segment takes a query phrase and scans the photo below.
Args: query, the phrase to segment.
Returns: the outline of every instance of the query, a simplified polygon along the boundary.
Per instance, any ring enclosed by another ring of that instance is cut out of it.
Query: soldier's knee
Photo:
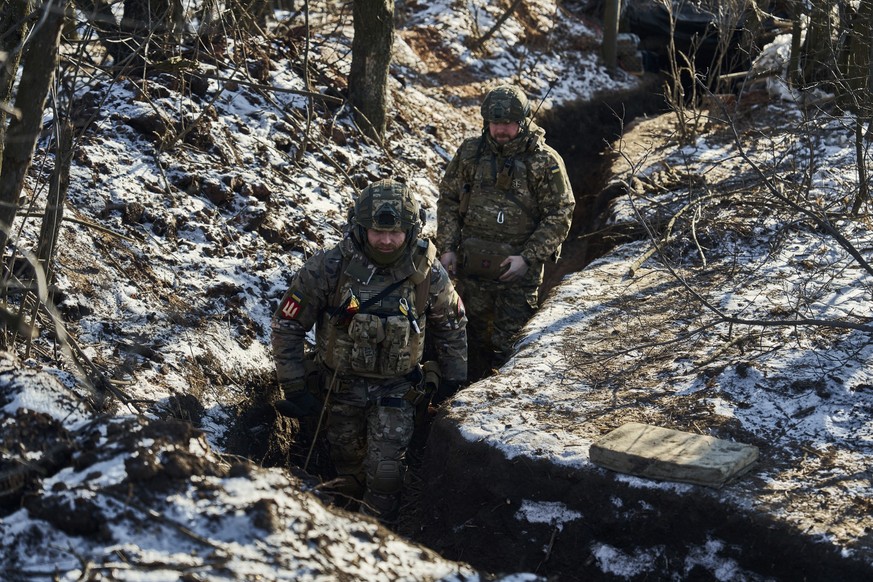
[[[398,494],[402,488],[404,467],[400,461],[389,459],[383,459],[377,463],[373,475],[372,481],[369,486],[372,491],[388,495]]]

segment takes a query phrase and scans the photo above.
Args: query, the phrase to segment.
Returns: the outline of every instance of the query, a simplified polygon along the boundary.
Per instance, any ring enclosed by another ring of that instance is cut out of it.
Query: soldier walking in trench
[[[557,152],[545,143],[545,131],[532,120],[530,103],[523,91],[512,85],[501,85],[488,93],[480,106],[484,127],[481,135],[464,141],[447,167],[439,189],[437,246],[441,253],[440,260],[450,274],[457,277],[456,284],[467,309],[469,342],[478,348],[470,351],[470,380],[479,379],[508,360],[515,336],[538,307],[538,288],[543,283],[544,262],[557,259],[570,227],[575,203],[563,160]]]
[[[346,235],[338,245],[309,259],[293,278],[272,320],[272,344],[282,398],[275,407],[286,416],[300,418],[327,413],[326,432],[331,456],[340,486],[337,491],[353,499],[362,499],[361,510],[389,523],[396,519],[404,476],[406,451],[413,434],[415,409],[431,396],[426,392],[421,363],[426,331],[442,379],[433,398],[437,401],[452,393],[467,379],[466,319],[462,303],[431,242],[419,237],[424,217],[411,191],[401,182],[383,179],[362,190],[355,203]],[[304,350],[305,334],[316,325],[314,363],[307,366]],[[316,390],[307,389],[307,368],[314,370]]]

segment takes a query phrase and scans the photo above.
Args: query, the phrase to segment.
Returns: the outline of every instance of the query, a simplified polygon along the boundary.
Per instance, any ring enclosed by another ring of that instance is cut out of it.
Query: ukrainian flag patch
[[[552,166],[551,165],[550,170],[552,174],[556,174],[560,172],[560,168],[558,164],[556,164]]]

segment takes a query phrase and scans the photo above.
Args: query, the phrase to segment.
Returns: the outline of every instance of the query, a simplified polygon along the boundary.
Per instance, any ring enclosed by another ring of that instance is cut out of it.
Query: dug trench
[[[701,566],[685,566],[691,548],[704,546],[710,539],[737,540],[721,550],[721,558],[733,561],[746,579],[864,579],[866,566],[846,559],[824,544],[814,545],[765,513],[739,512],[702,488],[699,494],[679,495],[668,489],[637,488],[601,470],[563,467],[528,457],[507,458],[498,449],[466,440],[446,413],[439,410],[420,424],[408,454],[407,480],[399,522],[391,526],[395,532],[450,559],[467,562],[482,573],[534,572],[551,580],[662,579],[713,580],[714,572]],[[614,159],[609,147],[636,117],[662,112],[663,100],[656,80],[638,92],[607,95],[593,101],[574,103],[537,119],[547,132],[547,140],[565,159],[577,202],[572,228],[564,246],[561,260],[548,266],[542,293],[543,299],[569,273],[577,272],[621,242],[642,236],[641,232],[610,226],[606,220],[609,201],[625,192],[610,173]],[[262,465],[285,467],[327,503],[354,510],[356,505],[333,490],[329,454],[323,438],[313,443],[302,436],[316,431],[315,420],[303,426],[275,415],[271,407],[255,406],[245,411],[226,442],[226,451],[251,458]],[[558,502],[584,518],[565,522],[531,523],[517,517],[524,501]],[[651,561],[640,573],[606,572],[598,550],[605,546],[622,555]],[[253,385],[252,394],[264,392]]]
[[[591,542],[611,530],[633,537],[633,529],[616,521],[607,509],[612,492],[606,483],[596,484],[580,473],[559,474],[554,466],[527,459],[508,460],[499,450],[465,440],[446,417],[438,413],[428,426],[427,442],[409,452],[412,477],[407,495],[413,497],[400,524],[400,533],[441,553],[444,557],[466,562],[483,572],[533,572],[554,580],[603,579],[605,573],[597,567],[589,549]],[[560,153],[565,162],[576,202],[572,225],[557,262],[547,264],[540,293],[541,304],[567,274],[578,272],[622,242],[641,236],[642,232],[607,224],[609,202],[625,192],[610,173],[615,155],[611,148],[626,127],[638,117],[662,114],[666,104],[660,90],[661,79],[653,74],[635,90],[601,95],[591,100],[573,103],[539,116],[537,122],[545,129],[547,142]],[[527,499],[567,500],[567,505],[584,504],[586,518],[584,524],[570,529],[560,525],[532,524],[516,519],[520,501]],[[650,545],[663,542],[664,532],[658,532],[653,543],[633,538],[633,544]],[[603,507],[603,514],[592,514],[591,507]]]
[[[495,447],[466,439],[450,414],[440,410],[430,424],[427,441],[414,474],[414,501],[400,531],[407,537],[438,552],[447,558],[469,563],[480,571],[496,573],[533,572],[550,580],[869,580],[871,566],[862,559],[845,556],[837,547],[822,543],[763,509],[729,504],[716,488],[696,487],[687,495],[668,488],[642,488],[594,466],[575,467],[559,465],[523,455],[510,459]],[[547,270],[544,296],[567,274],[579,271],[620,242],[643,237],[641,232],[614,229],[605,220],[608,203],[625,190],[610,175],[612,158],[601,146],[615,139],[635,116],[656,112],[661,102],[653,92],[615,96],[553,112],[541,121],[550,144],[562,154],[568,166],[577,200],[576,217],[561,261]],[[532,522],[519,518],[524,502],[558,504],[577,517],[568,521]],[[726,569],[692,559],[699,548],[710,548],[718,544],[718,558]],[[621,124],[613,112],[625,111]]]
[[[393,529],[399,534],[438,551],[447,558],[464,561],[483,572],[533,571],[554,578],[573,579],[586,569],[597,572],[580,552],[563,553],[564,548],[584,546],[593,534],[589,531],[564,532],[556,541],[554,528],[538,532],[512,518],[516,501],[559,486],[582,501],[575,489],[582,486],[574,475],[556,476],[552,467],[521,461],[509,462],[498,452],[464,441],[436,414],[420,420],[408,456],[408,471],[400,518]],[[604,217],[610,200],[621,193],[621,188],[609,187],[612,158],[609,146],[621,135],[623,127],[638,117],[663,112],[664,98],[659,92],[660,80],[653,76],[636,91],[602,96],[592,100],[577,102],[538,116],[538,123],[546,130],[547,142],[563,156],[577,203],[573,221],[559,261],[547,265],[541,296],[542,301],[566,274],[578,271],[622,241],[639,234],[606,226]],[[329,453],[322,437],[313,441],[305,436],[317,430],[317,421],[305,421],[305,425],[276,416],[273,408],[256,400],[267,391],[263,386],[251,386],[252,401],[240,413],[239,419],[224,443],[227,452],[252,459],[264,466],[285,467],[328,503],[355,510],[355,504],[333,491]],[[551,556],[542,552],[548,545]]]

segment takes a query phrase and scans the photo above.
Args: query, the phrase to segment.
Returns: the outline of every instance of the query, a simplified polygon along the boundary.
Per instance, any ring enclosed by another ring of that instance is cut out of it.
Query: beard
[[[382,266],[390,265],[394,263],[404,255],[406,248],[406,240],[403,244],[397,245],[384,245],[372,246],[369,242],[365,242],[365,254],[376,264]]]

